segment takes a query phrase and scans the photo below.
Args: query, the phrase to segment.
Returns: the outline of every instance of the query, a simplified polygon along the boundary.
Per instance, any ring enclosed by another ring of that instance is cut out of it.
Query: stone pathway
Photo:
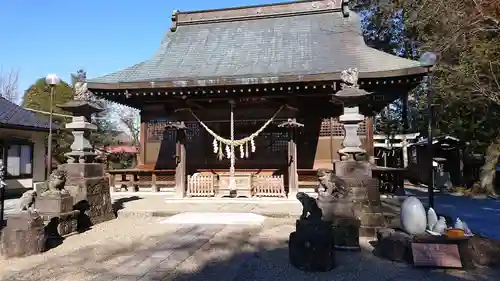
[[[294,230],[294,219],[266,219],[262,226],[230,225],[182,225],[160,224],[164,218],[150,218],[121,218],[101,224],[82,234],[69,236],[60,246],[43,254],[19,259],[7,260],[0,260],[0,280],[5,281],[56,281],[156,281],[161,280],[198,281],[258,281],[271,280],[275,281],[356,280],[364,281],[393,280],[417,281],[434,280],[438,281],[485,280],[499,280],[499,272],[483,269],[468,273],[460,271],[421,270],[379,259],[372,254],[368,241],[362,240],[363,251],[359,253],[349,252],[337,252],[337,266],[333,271],[322,273],[309,273],[300,271],[292,267],[288,261],[287,241],[289,233]]]

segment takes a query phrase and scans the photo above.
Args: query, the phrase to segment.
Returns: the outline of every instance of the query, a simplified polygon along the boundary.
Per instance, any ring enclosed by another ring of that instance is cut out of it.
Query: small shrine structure
[[[173,11],[172,25],[165,35],[158,50],[150,59],[111,74],[87,80],[87,87],[96,96],[140,110],[141,122],[139,167],[132,170],[134,190],[139,185],[151,186],[154,191],[162,190],[163,186],[175,186],[177,196],[215,196],[219,195],[254,196],[284,196],[294,194],[303,182],[316,182],[315,169],[326,166],[331,169],[333,161],[341,159],[337,151],[343,147],[344,125],[335,121],[344,111],[343,103],[331,99],[341,88],[343,71],[355,69],[357,86],[370,94],[363,103],[356,107],[357,117],[363,117],[355,122],[349,120],[349,128],[356,128],[360,143],[353,144],[373,156],[373,134],[371,118],[390,102],[407,95],[409,91],[418,85],[428,70],[418,62],[402,58],[368,47],[362,36],[360,16],[349,9],[347,0],[318,0],[189,12]]]

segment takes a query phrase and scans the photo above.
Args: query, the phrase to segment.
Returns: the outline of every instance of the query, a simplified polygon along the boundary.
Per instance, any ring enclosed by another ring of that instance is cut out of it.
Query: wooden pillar
[[[298,128],[305,126],[300,123],[296,122],[296,118],[290,119],[278,126],[288,128],[289,135],[288,142],[288,154],[287,161],[288,171],[287,169],[288,177],[288,198],[295,199],[299,188],[298,184],[297,161],[297,138]]]
[[[169,124],[168,123],[167,127],[172,128],[176,130],[176,161],[175,184],[175,196],[179,198],[184,198],[186,191],[186,154],[185,143],[186,131],[187,127],[185,126],[184,122],[173,122]]]
[[[402,108],[401,115],[403,126],[402,130],[403,130],[402,134],[407,134],[408,132],[409,125],[408,122],[408,94],[404,94],[402,98]]]
[[[145,120],[143,112],[141,110],[140,118],[141,120],[139,142],[139,149],[138,166],[143,166],[146,162],[146,149],[147,129],[147,121]]]
[[[366,131],[366,149],[369,157],[370,156],[374,156],[374,147],[373,128],[373,117],[369,116],[371,117],[367,117],[365,121]]]

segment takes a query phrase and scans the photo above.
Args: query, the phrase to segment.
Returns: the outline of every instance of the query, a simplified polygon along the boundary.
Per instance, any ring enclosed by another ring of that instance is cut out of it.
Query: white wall
[[[7,189],[14,189],[33,188],[33,183],[44,181],[45,177],[45,168],[46,140],[48,133],[42,132],[35,132],[29,131],[8,129],[0,128],[0,135],[7,138],[12,137],[27,139],[34,143],[33,150],[33,162],[32,169],[33,177],[25,179],[13,179],[5,181],[7,185]]]

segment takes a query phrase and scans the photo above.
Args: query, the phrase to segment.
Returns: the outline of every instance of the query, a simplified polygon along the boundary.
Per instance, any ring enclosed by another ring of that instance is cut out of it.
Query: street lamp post
[[[53,101],[55,89],[55,86],[59,84],[60,83],[60,79],[57,75],[53,74],[48,74],[45,80],[46,84],[50,86],[51,88],[50,94],[49,117],[49,133],[48,138],[47,159],[48,163],[47,164],[46,176],[46,180],[48,180],[50,176],[52,167],[52,133],[53,119],[52,121],[53,113]]]
[[[428,162],[429,173],[428,192],[428,204],[430,208],[434,208],[434,178],[433,157],[434,153],[433,146],[433,120],[432,97],[432,72],[431,68],[436,64],[437,60],[437,54],[430,52],[426,52],[420,57],[420,61],[421,65],[428,68],[427,84],[427,99],[428,121],[428,127],[427,150],[429,159]]]
[[[5,202],[5,194],[6,184],[4,181],[5,171],[5,167],[3,164],[3,162],[1,158],[0,160],[0,197],[1,202],[0,211],[0,231],[4,226],[4,214],[5,206],[4,208]]]

